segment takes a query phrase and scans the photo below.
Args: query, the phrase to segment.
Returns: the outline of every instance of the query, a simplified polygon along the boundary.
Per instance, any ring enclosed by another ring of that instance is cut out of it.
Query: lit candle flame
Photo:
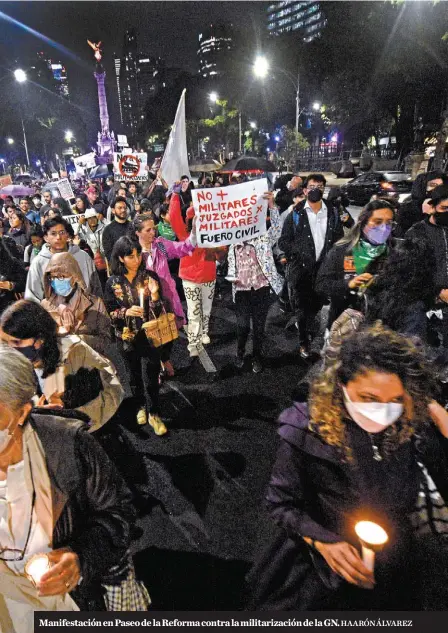
[[[25,566],[25,573],[32,582],[36,585],[37,587],[42,577],[50,568],[50,561],[47,555],[43,554],[38,554],[30,559]]]
[[[355,531],[357,535],[364,543],[372,545],[377,546],[385,544],[388,540],[388,536],[384,529],[380,526],[372,522],[368,521],[362,521],[357,523],[355,527]]]

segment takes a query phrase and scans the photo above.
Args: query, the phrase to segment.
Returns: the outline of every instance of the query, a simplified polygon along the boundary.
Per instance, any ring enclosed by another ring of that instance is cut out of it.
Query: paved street
[[[291,403],[296,384],[306,371],[306,366],[296,354],[297,344],[296,335],[283,330],[287,320],[280,312],[277,303],[272,305],[267,326],[267,367],[263,373],[254,376],[249,367],[238,373],[231,364],[235,351],[235,318],[228,286],[222,300],[216,300],[211,329],[212,343],[208,349],[220,375],[207,374],[197,360],[190,366],[184,340],[176,345],[174,359],[179,376],[163,385],[163,413],[171,433],[166,437],[158,438],[147,428],[142,429],[132,422],[125,431],[127,439],[139,453],[140,459],[125,460],[133,482],[156,499],[148,501],[138,525],[140,529],[135,545],[137,567],[152,596],[156,609],[231,609],[240,606],[243,578],[250,564],[259,527],[266,519],[262,506],[263,495],[269,477],[276,446],[276,420],[280,411]]]

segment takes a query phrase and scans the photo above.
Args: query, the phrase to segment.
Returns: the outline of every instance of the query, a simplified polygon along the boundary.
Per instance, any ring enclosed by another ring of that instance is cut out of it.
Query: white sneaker
[[[202,338],[202,343],[203,345],[207,345],[211,343],[211,340],[208,334],[204,334]]]

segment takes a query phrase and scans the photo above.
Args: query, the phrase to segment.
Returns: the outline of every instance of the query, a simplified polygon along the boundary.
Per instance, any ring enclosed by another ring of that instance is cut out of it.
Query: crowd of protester
[[[280,416],[280,445],[267,495],[268,508],[279,529],[274,541],[263,544],[248,580],[253,609],[443,609],[447,604],[443,532],[448,529],[447,395],[448,297],[448,178],[439,171],[417,177],[409,204],[400,206],[391,197],[371,200],[354,221],[342,196],[324,196],[326,181],[322,174],[282,176],[266,196],[269,220],[265,234],[225,248],[198,247],[190,178],[180,175],[179,182],[167,184],[159,173],[145,187],[108,178],[102,186],[91,180],[71,205],[45,189],[31,198],[1,200],[0,219],[0,563],[5,580],[1,587],[0,626],[11,620],[17,632],[26,631],[32,610],[145,610],[151,599],[136,578],[129,552],[134,515],[132,495],[114,466],[107,433],[122,412],[125,390],[110,353],[112,342],[126,373],[132,395],[125,412],[138,425],[148,425],[158,437],[169,433],[158,396],[163,380],[175,375],[172,346],[182,344],[178,333],[185,328],[189,357],[200,357],[213,338],[210,323],[218,271],[224,267],[235,307],[235,369],[240,372],[248,361],[254,375],[263,372],[267,345],[266,322],[271,304],[276,301],[294,324],[299,362],[311,364],[319,333],[319,317],[324,306],[329,306],[321,357],[322,374],[305,389],[306,397]],[[386,528],[390,544],[377,558],[375,573],[361,559],[354,527],[357,517],[366,517]],[[46,552],[50,566],[36,589],[26,570],[27,560]],[[12,488],[22,491],[16,504],[9,503]],[[250,357],[247,348],[251,327],[253,344]],[[200,188],[217,184],[203,177]],[[427,565],[437,551],[438,565]],[[422,494],[428,505],[417,507]]]

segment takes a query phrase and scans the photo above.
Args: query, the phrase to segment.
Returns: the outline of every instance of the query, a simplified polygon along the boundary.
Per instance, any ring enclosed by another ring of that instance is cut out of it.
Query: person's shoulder
[[[87,429],[89,420],[88,416],[78,411],[64,410],[54,409],[54,410],[34,408],[31,413],[29,420],[30,424],[42,439],[48,439],[48,442],[55,442],[55,440],[67,437],[74,437],[80,430]]]

